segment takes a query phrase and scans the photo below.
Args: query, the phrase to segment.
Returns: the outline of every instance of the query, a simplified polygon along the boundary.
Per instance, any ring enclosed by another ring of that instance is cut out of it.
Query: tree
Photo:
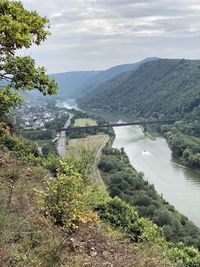
[[[35,11],[29,11],[24,8],[22,2],[16,1],[0,0],[0,79],[1,83],[0,94],[0,116],[1,116],[9,112],[11,108],[22,103],[23,99],[17,91],[18,90],[29,90],[38,89],[43,95],[50,94],[55,94],[57,90],[57,86],[55,80],[48,77],[45,73],[45,67],[36,67],[34,59],[28,56],[20,57],[22,56],[16,56],[16,51],[23,48],[27,49],[31,47],[31,44],[40,45],[50,33],[46,28],[49,22],[46,17],[42,17]]]

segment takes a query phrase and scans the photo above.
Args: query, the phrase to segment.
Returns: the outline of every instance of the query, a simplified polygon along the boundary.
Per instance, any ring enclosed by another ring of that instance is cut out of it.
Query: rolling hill
[[[60,90],[59,91],[57,96],[55,97],[77,98],[83,95],[87,92],[92,90],[101,84],[105,82],[114,78],[120,74],[123,73],[136,70],[140,65],[146,62],[155,60],[158,58],[148,58],[139,62],[131,64],[125,64],[116,66],[103,71],[86,71],[70,72],[50,74],[51,77],[55,78],[58,84]]]
[[[114,112],[130,114],[134,114],[138,117],[147,117],[160,115],[167,116],[176,116],[181,117],[188,112],[192,113],[196,112],[200,104],[200,61],[196,60],[172,59],[160,59],[155,61],[151,61],[143,64],[135,71],[124,73],[109,81],[102,84],[87,94],[78,101],[81,108],[107,110]]]
[[[139,68],[142,64],[147,62],[156,60],[159,58],[154,57],[150,57],[141,61],[131,64],[125,64],[116,66],[100,72],[95,75],[83,89],[84,89],[84,93],[88,92],[94,89],[101,84],[110,80],[114,78],[123,73],[129,72],[130,71],[134,71]]]
[[[50,78],[51,77],[55,78],[58,84],[59,90],[59,91],[56,97],[68,97],[73,98],[82,94],[82,89],[85,88],[90,80],[100,72],[94,71],[76,71],[74,72],[68,72],[60,73],[50,74]]]

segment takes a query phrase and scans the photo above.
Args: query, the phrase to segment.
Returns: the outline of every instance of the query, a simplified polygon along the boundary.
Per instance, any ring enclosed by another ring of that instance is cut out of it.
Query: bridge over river
[[[146,131],[146,127],[147,125],[160,124],[158,125],[167,124],[171,124],[175,123],[175,120],[171,119],[164,119],[160,120],[149,120],[137,121],[131,122],[115,123],[105,124],[89,126],[75,127],[69,127],[65,128],[57,129],[58,132],[63,131],[67,132],[74,131],[78,131],[90,129],[111,128],[109,127],[120,127],[127,126],[140,125],[144,126],[144,130]]]

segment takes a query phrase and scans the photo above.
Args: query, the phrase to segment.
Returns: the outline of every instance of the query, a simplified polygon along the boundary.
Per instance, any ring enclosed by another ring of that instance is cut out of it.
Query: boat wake
[[[147,151],[149,150],[144,150],[142,153],[142,155],[151,155],[151,152]]]

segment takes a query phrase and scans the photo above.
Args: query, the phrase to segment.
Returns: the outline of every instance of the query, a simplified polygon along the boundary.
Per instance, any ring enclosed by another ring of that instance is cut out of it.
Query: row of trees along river
[[[145,177],[150,183],[154,184],[156,190],[171,204],[179,211],[193,221],[196,225],[200,227],[200,216],[198,203],[200,203],[200,173],[194,170],[185,167],[175,159],[172,158],[172,153],[165,139],[161,136],[156,136],[153,140],[143,133],[141,129],[137,126],[130,126],[126,127],[118,127],[114,128],[116,136],[112,147],[119,148],[123,147],[129,158],[131,164],[139,171],[144,173]],[[69,101],[64,106],[76,108],[73,101]],[[116,118],[117,121],[120,118]]]

